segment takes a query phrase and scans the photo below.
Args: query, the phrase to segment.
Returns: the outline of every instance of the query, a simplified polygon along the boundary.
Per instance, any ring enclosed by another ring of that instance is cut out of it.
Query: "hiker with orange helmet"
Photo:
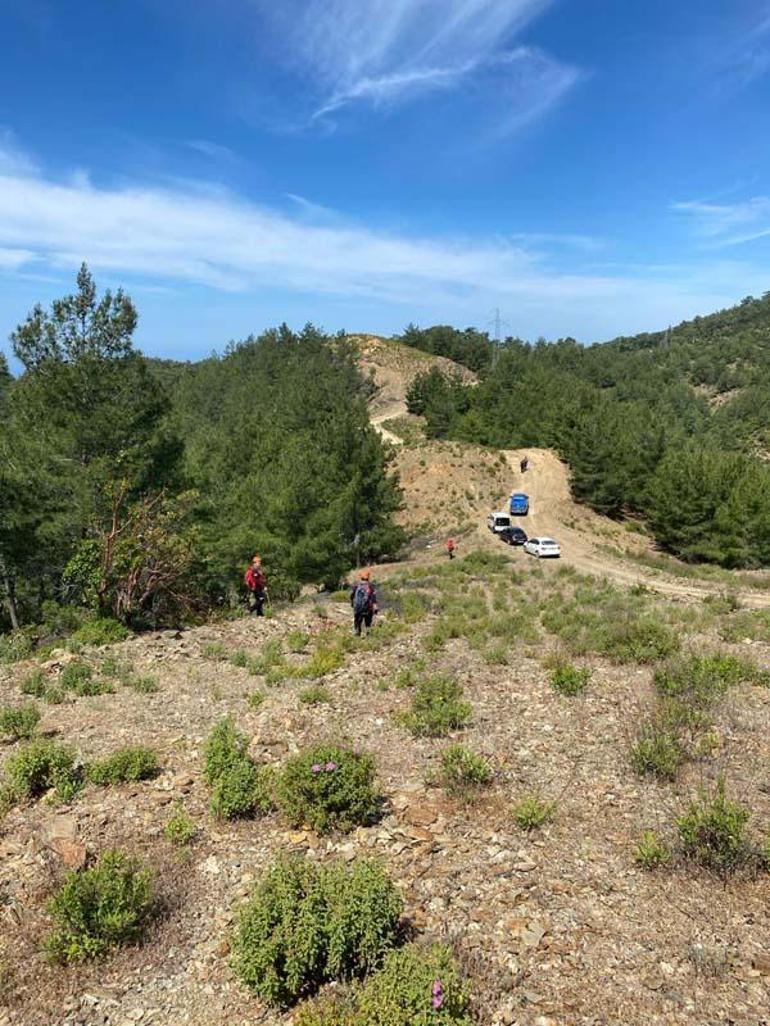
[[[355,634],[360,637],[364,626],[368,632],[372,625],[373,617],[378,611],[377,595],[371,580],[370,570],[362,570],[359,576],[359,580],[352,586],[350,600],[353,611]]]
[[[456,542],[454,538],[449,538],[446,543],[446,548],[448,556],[451,561],[454,557],[457,546]]]
[[[261,565],[261,557],[256,553],[244,576],[244,582],[248,591],[249,611],[259,616],[264,616],[263,606],[268,596],[266,577]]]

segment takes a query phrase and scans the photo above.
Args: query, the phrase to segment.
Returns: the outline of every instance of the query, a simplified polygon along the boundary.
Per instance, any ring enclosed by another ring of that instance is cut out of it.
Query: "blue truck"
[[[510,498],[510,511],[511,515],[522,516],[527,515],[529,511],[529,498],[527,494],[523,493],[513,493]]]

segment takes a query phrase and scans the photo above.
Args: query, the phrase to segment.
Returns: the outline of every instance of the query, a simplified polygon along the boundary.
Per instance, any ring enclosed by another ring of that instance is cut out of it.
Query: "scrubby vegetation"
[[[135,782],[149,779],[155,776],[159,770],[158,760],[155,752],[144,745],[120,749],[107,758],[89,763],[86,773],[89,782],[102,786],[127,782]]]
[[[413,735],[420,737],[444,737],[452,731],[466,726],[471,719],[472,709],[471,705],[463,699],[463,690],[459,682],[449,675],[436,673],[422,677],[415,686],[409,711],[401,715],[400,719]]]
[[[112,948],[141,940],[155,909],[152,873],[136,860],[117,852],[105,852],[93,867],[70,873],[61,888],[50,903],[49,909],[54,925],[47,941],[47,949],[53,959],[63,962],[75,962],[100,957]]]
[[[279,859],[270,867],[241,914],[232,945],[232,965],[239,978],[264,1001],[284,1008],[315,992],[326,981],[358,978],[378,967],[389,948],[396,942],[403,905],[400,895],[379,866],[362,860],[350,867],[334,863],[322,865],[298,857]]]
[[[215,815],[224,819],[238,819],[268,812],[273,808],[274,772],[270,766],[257,766],[247,753],[247,737],[237,730],[232,719],[228,717],[221,720],[211,732],[204,749],[204,778],[212,789],[211,808]]]
[[[462,745],[457,744],[450,746],[442,751],[440,759],[440,768],[437,775],[437,780],[449,793],[466,801],[475,798],[481,790],[491,782],[493,775],[492,768],[488,760]]]
[[[8,759],[5,765],[5,780],[4,787],[9,800],[20,801],[35,799],[52,790],[55,796],[62,801],[70,799],[80,787],[80,774],[76,768],[75,751],[68,746],[48,739],[34,739]]]
[[[335,744],[320,744],[301,752],[289,760],[280,776],[277,787],[277,798],[279,806],[290,822],[298,826],[307,826],[323,834],[334,830],[347,831],[356,826],[370,823],[379,811],[380,799],[375,782],[375,769],[373,759],[367,754],[352,751]]]
[[[5,736],[15,741],[22,739],[29,739],[34,735],[36,727],[41,717],[38,707],[33,703],[27,703],[23,705],[4,707],[0,708],[0,736]]]

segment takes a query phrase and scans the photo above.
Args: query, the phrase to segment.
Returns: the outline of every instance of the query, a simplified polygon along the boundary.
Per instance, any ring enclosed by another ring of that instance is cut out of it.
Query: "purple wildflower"
[[[332,772],[337,769],[337,763],[332,761],[328,761],[325,766],[325,770],[328,772]]]
[[[433,995],[432,1004],[434,1009],[438,1010],[442,1007],[444,999],[443,986],[441,979],[436,979],[433,984],[432,991]]]
[[[311,768],[312,773],[317,774],[321,772],[322,772],[323,768],[320,764],[314,764]]]

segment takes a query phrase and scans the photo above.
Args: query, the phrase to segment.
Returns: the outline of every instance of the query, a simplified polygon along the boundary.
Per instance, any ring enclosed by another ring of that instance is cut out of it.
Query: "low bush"
[[[584,691],[591,677],[591,670],[587,667],[578,667],[564,662],[555,667],[551,676],[551,683],[554,689],[561,694],[569,696],[576,696]]]
[[[231,717],[225,717],[213,728],[204,748],[204,778],[212,789],[211,808],[213,813],[220,818],[227,819],[245,818],[270,811],[273,807],[274,773],[272,767],[256,765],[247,754],[248,740],[236,727]]]
[[[699,800],[691,803],[687,812],[677,820],[677,825],[685,857],[723,876],[727,876],[747,863],[752,855],[752,846],[746,831],[751,812],[742,805],[726,797],[724,780],[720,778],[712,794],[702,793]]]
[[[0,736],[4,735],[14,741],[31,738],[34,734],[41,715],[35,703],[27,703],[20,706],[9,706],[0,708]]]
[[[157,677],[150,674],[140,675],[130,674],[124,682],[125,686],[138,693],[143,694],[149,694],[157,692],[159,688]]]
[[[59,675],[59,684],[62,689],[73,692],[79,696],[92,696],[110,692],[114,689],[109,682],[95,679],[93,675],[93,668],[86,662],[76,660],[63,667]]]
[[[403,905],[400,895],[379,865],[361,860],[350,867],[333,862],[322,865],[298,857],[277,859],[257,887],[250,901],[241,913],[232,944],[232,966],[238,977],[266,1003],[285,1008],[318,990],[326,981],[358,978],[378,967],[390,947],[396,942]]]
[[[228,657],[227,647],[221,642],[210,642],[203,646],[202,653],[203,658],[219,661],[225,661]]]
[[[637,739],[631,750],[631,763],[636,773],[642,776],[653,776],[663,780],[674,780],[686,757],[686,752],[676,731],[666,719],[656,715],[643,722],[639,729]]]
[[[472,706],[463,699],[463,691],[461,685],[453,678],[447,674],[438,673],[425,677],[418,682],[413,695],[409,712],[399,718],[415,737],[444,737],[453,730],[466,726],[470,721],[472,713]]]
[[[250,817],[270,812],[274,807],[273,795],[275,783],[275,776],[272,766],[258,766],[249,757],[243,757],[223,772],[214,782],[211,801],[211,810],[218,818],[230,820]]]
[[[332,696],[330,690],[322,685],[315,685],[301,690],[298,697],[301,704],[310,705],[327,704],[332,702]]]
[[[83,645],[99,646],[113,644],[123,641],[131,636],[131,631],[118,621],[108,618],[96,618],[83,623],[72,635],[73,639]]]
[[[288,632],[286,639],[289,651],[296,654],[302,653],[306,650],[310,640],[310,636],[307,632],[299,630],[293,630]]]
[[[634,861],[644,869],[650,870],[667,865],[671,860],[672,854],[668,845],[653,831],[649,830],[643,832],[642,836],[634,851]]]
[[[43,696],[44,701],[48,704],[55,705],[62,704],[65,700],[66,696],[64,690],[57,685],[49,685],[46,689]]]
[[[107,758],[89,764],[86,772],[87,780],[97,785],[104,786],[128,782],[136,782],[152,778],[158,774],[159,766],[156,754],[153,750],[144,746],[136,746],[119,749]]]
[[[13,631],[0,635],[0,663],[14,663],[29,658],[34,650],[34,640],[27,631],[23,630]]]
[[[319,679],[335,671],[344,665],[344,651],[336,645],[326,645],[318,648],[313,652],[308,662],[300,666],[291,667],[291,676],[301,678]]]
[[[118,852],[105,852],[92,868],[69,873],[62,887],[49,904],[49,910],[54,922],[54,928],[47,941],[47,950],[54,960],[66,963],[100,957],[112,948],[140,940],[155,910],[152,874],[137,861]]]
[[[553,801],[545,801],[533,794],[522,799],[513,807],[513,815],[516,823],[524,832],[529,832],[542,826],[553,818],[557,804]]]
[[[80,778],[75,766],[75,752],[71,747],[45,739],[37,739],[30,742],[7,760],[5,768],[6,787],[12,800],[19,801],[34,799],[53,789],[56,797],[62,801],[70,800],[80,787]]]
[[[480,790],[491,782],[493,775],[492,768],[487,760],[464,746],[457,744],[446,748],[441,754],[441,764],[437,781],[451,794],[467,800],[477,795]]]
[[[45,674],[42,669],[35,669],[24,678],[20,687],[21,693],[30,697],[43,698],[47,687],[47,679]]]
[[[194,821],[181,803],[178,803],[164,826],[164,837],[175,846],[184,847],[190,844],[197,837],[198,829]]]
[[[724,695],[733,686],[739,683],[754,681],[762,682],[762,674],[755,665],[727,653],[719,653],[703,656],[690,656],[671,661],[656,671],[654,681],[657,691],[663,696],[680,700],[701,709],[708,709]]]
[[[255,709],[259,709],[265,701],[265,696],[263,692],[257,690],[250,693],[247,699],[247,702],[250,708]]]
[[[347,831],[356,826],[370,823],[377,815],[380,805],[380,799],[375,786],[375,768],[372,756],[354,752],[330,743],[318,745],[299,753],[287,762],[277,786],[277,804],[294,826],[307,826],[321,834],[336,830]]]
[[[470,1002],[465,986],[449,949],[438,945],[426,949],[416,943],[388,953],[380,970],[369,978],[361,989],[356,1011],[355,1026],[428,1026],[432,1024],[471,1026]]]

